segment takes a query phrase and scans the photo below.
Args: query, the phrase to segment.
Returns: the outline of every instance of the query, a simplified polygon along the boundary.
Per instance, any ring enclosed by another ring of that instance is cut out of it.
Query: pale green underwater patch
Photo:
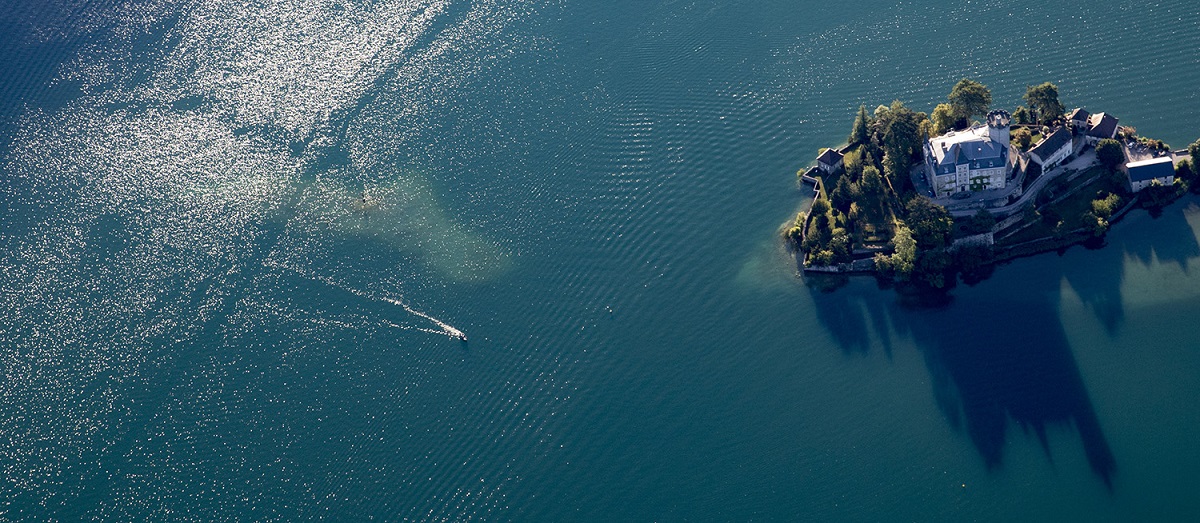
[[[376,243],[417,258],[429,269],[441,276],[455,282],[480,282],[492,280],[511,268],[511,260],[498,245],[479,232],[455,220],[439,201],[427,177],[414,168],[407,168],[364,185],[337,177],[325,177],[303,187],[288,231],[307,231],[318,236],[331,235],[340,240],[351,240]]]

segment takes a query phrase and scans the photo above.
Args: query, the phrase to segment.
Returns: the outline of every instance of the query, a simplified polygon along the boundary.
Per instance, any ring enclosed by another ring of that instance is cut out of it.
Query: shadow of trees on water
[[[1064,280],[1111,337],[1118,332],[1125,317],[1121,290],[1127,262],[1173,264],[1186,272],[1200,255],[1200,247],[1185,214],[1198,212],[1195,197],[1169,206],[1161,217],[1133,216],[1125,229],[1111,233],[1107,244],[1092,252],[1045,254],[998,269],[994,277],[971,288],[961,286],[946,293],[902,288],[892,292],[865,279],[852,281],[809,281],[817,316],[842,352],[867,356],[877,346],[890,358],[895,340],[910,340],[921,352],[930,374],[935,401],[948,422],[968,437],[990,470],[1001,467],[1011,425],[1037,436],[1049,460],[1053,460],[1047,438],[1047,428],[1054,425],[1074,428],[1092,471],[1111,489],[1117,466],[1083,380],[1060,315]]]
[[[1057,304],[1046,286],[1052,283],[1056,292],[1059,281],[1044,273],[1028,286],[1030,300],[1007,300],[1001,303],[971,298],[930,297],[908,294],[896,301],[867,286],[848,287],[832,293],[818,293],[815,297],[819,319],[830,332],[843,351],[867,355],[874,343],[871,333],[877,333],[884,352],[892,352],[893,338],[908,338],[918,347],[929,370],[936,404],[953,427],[966,433],[989,468],[1000,467],[1011,422],[1037,435],[1049,457],[1046,429],[1051,424],[1075,425],[1092,470],[1109,486],[1116,464],[1093,408],[1058,315]]]
[[[1049,293],[1050,285],[1057,291],[1058,277],[1042,273],[1027,284],[1026,300],[987,300],[941,295],[941,301],[929,296],[906,294],[899,299],[863,284],[827,293],[815,293],[817,316],[845,353],[866,355],[876,342],[891,356],[894,338],[910,339],[922,352],[937,406],[950,424],[965,433],[990,469],[1000,467],[1011,423],[1036,434],[1049,458],[1050,451],[1045,429],[1053,423],[1075,427],[1093,471],[1110,487],[1117,463],[1104,436],[1058,316],[1056,293]]]

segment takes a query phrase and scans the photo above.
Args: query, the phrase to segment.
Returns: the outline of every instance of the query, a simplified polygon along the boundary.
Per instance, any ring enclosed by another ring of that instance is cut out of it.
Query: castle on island
[[[1066,116],[1065,122],[1045,132],[1039,141],[1023,153],[1011,143],[1011,114],[1003,110],[994,110],[987,114],[986,123],[978,123],[965,130],[953,131],[926,140],[923,146],[924,167],[923,174],[930,191],[929,196],[936,198],[958,197],[988,191],[979,197],[986,199],[990,193],[997,201],[1020,197],[1022,193],[1021,186],[1027,174],[1034,176],[1058,167],[1080,154],[1083,147],[1096,145],[1102,139],[1116,137],[1119,129],[1117,118],[1107,113],[1090,114],[1084,109],[1076,109]],[[1040,127],[1026,124],[1027,128]],[[1134,189],[1139,186],[1131,182]]]
[[[1089,162],[1068,170],[1067,165],[1083,155],[1102,140],[1118,138],[1121,127],[1117,118],[1107,113],[1092,114],[1079,107],[1051,125],[1012,123],[1012,114],[1002,109],[986,113],[986,122],[924,139],[921,149],[923,162],[909,172],[915,190],[954,213],[962,214],[985,208],[1004,217],[1018,210],[1051,181],[1066,173],[1071,177],[1097,161],[1093,154]],[[1119,168],[1127,177],[1127,187],[1135,193],[1154,184],[1169,185],[1173,183],[1173,165],[1187,152],[1151,150],[1136,140],[1122,135],[1121,145],[1125,158]],[[844,159],[851,146],[822,150],[815,164],[802,178],[811,182],[817,174],[835,175],[845,170]],[[1011,129],[1023,128],[1032,132],[1036,143],[1026,145],[1026,150],[1014,142]]]
[[[875,110],[874,117],[861,105],[845,146],[821,150],[814,165],[796,174],[815,188],[811,202],[782,233],[789,246],[797,252],[805,273],[874,273],[881,278],[942,288],[958,269],[965,272],[990,261],[1052,250],[1102,237],[1111,225],[1136,204],[1153,209],[1162,207],[1200,184],[1200,174],[1186,160],[1200,154],[1200,140],[1187,149],[1172,150],[1167,143],[1141,136],[1110,113],[1091,113],[1079,107],[1068,113],[1057,99],[1057,87],[1050,83],[1029,87],[1025,98],[1033,109],[987,110],[991,96],[983,85],[964,78],[951,92],[951,104],[938,104],[931,116],[908,109],[899,100]],[[985,116],[984,122],[970,122],[971,116]]]
[[[968,129],[949,133],[928,139],[924,145],[924,161],[929,182],[938,198],[965,191],[979,191],[991,189],[1003,189],[1012,171],[1013,159],[1010,153],[1010,114],[1002,109],[987,113],[987,124],[979,124]]]

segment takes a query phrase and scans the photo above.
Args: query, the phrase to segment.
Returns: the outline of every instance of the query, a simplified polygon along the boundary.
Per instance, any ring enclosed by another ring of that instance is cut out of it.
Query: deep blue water
[[[1155,218],[1137,211],[1114,229],[1102,250],[1076,248],[1008,263],[978,285],[957,287],[945,303],[923,303],[859,278],[833,293],[799,278],[776,233],[808,197],[793,177],[821,148],[845,139],[855,107],[900,100],[928,112],[963,75],[990,85],[998,107],[1014,108],[1027,84],[1054,81],[1068,106],[1111,112],[1143,133],[1181,147],[1200,136],[1200,7],[1190,2],[874,1],[849,5],[808,2],[265,2],[5,2],[0,27],[0,452],[0,517],[15,520],[773,520],[1195,520],[1200,339],[1191,319],[1200,304],[1200,199],[1186,198]],[[442,325],[468,333],[469,344],[453,339]]]

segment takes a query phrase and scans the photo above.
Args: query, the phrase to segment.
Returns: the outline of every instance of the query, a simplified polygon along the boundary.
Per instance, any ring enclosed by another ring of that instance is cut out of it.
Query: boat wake
[[[417,329],[446,335],[463,341],[467,341],[467,337],[464,332],[440,320],[420,311],[414,309],[407,304],[399,300],[384,297],[383,300],[403,308],[411,314],[427,319],[441,328],[441,331],[435,331],[431,329],[421,329]]]
[[[432,322],[438,329],[399,324],[385,320],[380,321],[389,327],[406,330],[412,330],[441,335],[467,342],[467,335],[459,329],[441,320],[414,308],[401,300],[387,297],[377,297],[367,292],[343,285],[331,278],[318,275],[308,274],[301,270],[276,263],[266,263],[267,266],[278,269],[286,269],[302,277],[321,282],[352,294],[369,300],[386,302],[400,307],[410,314]]]

